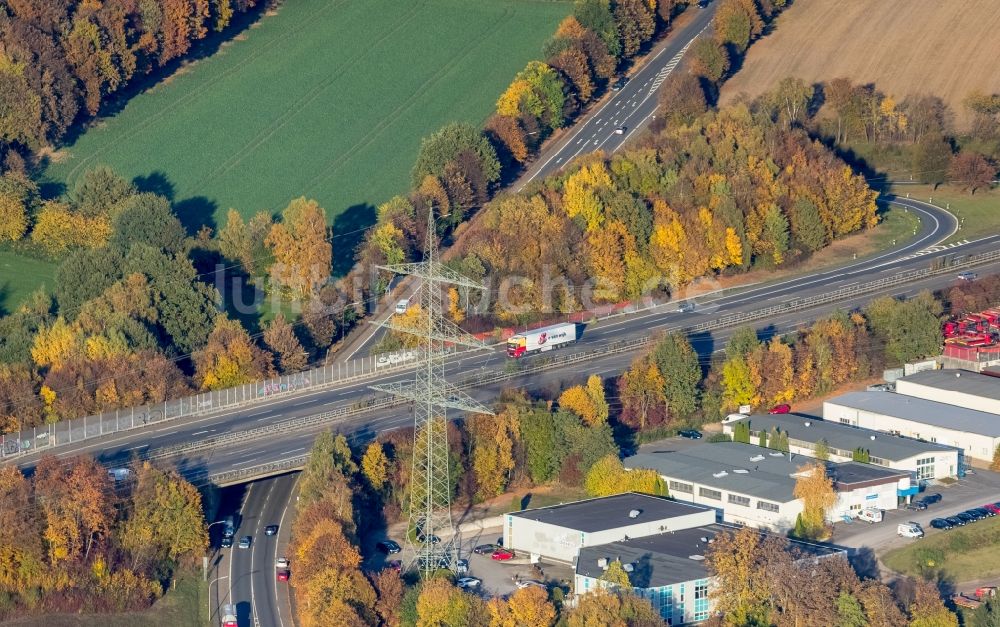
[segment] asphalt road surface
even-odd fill
[[[275,563],[277,558],[285,555],[290,534],[289,514],[294,504],[295,485],[299,472],[261,480],[227,490],[222,503],[229,503],[229,508],[223,507],[219,515],[223,517],[234,512],[238,515],[239,525],[236,531],[232,549],[219,549],[215,570],[208,579],[214,584],[210,593],[210,603],[214,601],[212,618],[217,621],[222,604],[230,603],[236,606],[240,627],[293,627],[288,582],[277,582]],[[249,549],[238,549],[239,540],[248,535],[253,538]],[[278,535],[266,536],[264,532],[265,526],[279,525]]]
[[[927,267],[935,257],[996,250],[1000,243],[1000,235],[954,248],[923,254],[927,247],[953,233],[954,219],[943,211],[911,201],[906,201],[913,211],[925,212],[921,230],[914,242],[894,251],[842,267],[792,279],[754,286],[713,300],[699,297],[696,311],[679,314],[673,305],[602,322],[585,329],[577,348],[591,348],[616,340],[647,336],[656,331],[689,326],[735,312],[755,310],[796,297],[827,293],[833,289],[888,275],[895,271]],[[127,460],[132,454],[210,437],[214,435],[262,426],[281,420],[312,415],[354,403],[371,395],[371,379],[326,389],[306,392],[243,408],[168,423],[83,442],[80,447],[58,449],[60,457],[89,452],[108,463]],[[224,472],[300,456],[310,448],[318,427],[276,434],[269,438],[190,454],[175,461],[179,469],[190,476],[205,472]],[[623,353],[475,389],[470,395],[488,403],[505,387],[524,386],[534,392],[555,394],[566,384],[588,372],[611,376],[625,369],[635,355]],[[334,425],[337,430],[364,439],[383,431],[410,424],[410,410],[407,404],[352,417]],[[507,360],[501,346],[487,351],[455,355],[447,364],[445,372],[453,377],[502,368]],[[758,323],[765,333],[791,330],[832,310],[861,306],[874,296],[869,294],[850,300],[790,314]],[[944,287],[956,281],[951,273],[886,290],[891,294],[911,294],[923,289]],[[692,337],[696,349],[704,358],[724,345],[731,329]],[[412,379],[412,373],[402,372],[379,379],[379,384]],[[27,470],[35,464],[36,455],[20,459],[18,464]],[[982,275],[998,269],[1000,264],[979,268]]]
[[[664,43],[650,53],[649,57],[619,90],[610,92],[603,103],[577,123],[569,133],[541,154],[522,179],[518,191],[531,182],[559,170],[579,155],[601,150],[611,153],[617,150],[652,119],[658,104],[657,92],[664,79],[675,70],[694,39],[708,27],[718,4],[713,2],[703,9],[692,6],[685,12],[693,12],[693,18],[682,27],[671,32]]]

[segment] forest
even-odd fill
[[[115,476],[91,457],[62,458],[43,457],[28,478],[15,466],[0,467],[0,605],[0,619],[35,614],[91,612],[119,612],[144,609],[164,593],[168,584],[179,571],[192,568],[207,551],[208,539],[201,493],[172,470],[164,470],[145,462]]]

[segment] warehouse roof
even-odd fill
[[[836,463],[829,463],[830,475],[837,485],[838,489],[850,490],[854,485],[864,483],[879,484],[891,481],[895,481],[902,477],[909,477],[910,471],[899,471],[881,467],[874,465],[851,461]]]
[[[774,415],[755,415],[748,418],[726,423],[728,426],[749,419],[751,429],[756,432],[762,430],[770,432],[775,427],[788,434],[790,440],[813,443],[823,440],[831,447],[845,451],[853,451],[860,447],[868,450],[871,455],[885,460],[898,461],[931,451],[955,451],[953,447],[935,443],[925,442],[872,430],[820,419],[803,417],[792,414],[778,414]]]
[[[927,370],[903,377],[898,380],[943,390],[951,391],[1000,400],[1000,378],[965,370],[949,369]]]
[[[660,451],[639,454],[626,458],[623,462],[626,468],[650,468],[659,472],[662,476],[777,502],[788,502],[794,499],[792,493],[796,480],[792,475],[808,459],[801,457],[792,462],[785,454],[751,445],[731,442],[701,444],[678,452]]]
[[[992,437],[1000,437],[1000,416],[991,413],[973,410],[949,404],[888,392],[852,392],[827,400],[826,402],[872,413],[890,416],[937,427]],[[920,443],[928,447],[930,443]]]
[[[610,562],[618,558],[623,564],[632,564],[632,571],[628,574],[634,588],[655,588],[709,577],[703,558],[711,542],[718,533],[725,531],[736,531],[738,527],[719,524],[713,524],[678,531],[589,547],[581,548],[575,572],[584,577],[600,578],[604,571],[597,561],[603,558]],[[817,544],[794,541],[790,545],[802,554],[819,557],[841,553],[843,549]]]
[[[653,520],[661,520],[711,510],[712,508],[650,495],[630,492],[611,496],[589,499],[547,507],[525,510],[508,514],[513,516],[537,521],[590,533]],[[639,517],[632,519],[629,515],[632,510],[639,510]]]

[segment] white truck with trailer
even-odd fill
[[[540,328],[514,335],[507,340],[507,353],[509,357],[518,358],[532,353],[548,351],[578,341],[578,325],[574,323],[561,323]]]

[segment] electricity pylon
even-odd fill
[[[444,363],[448,348],[455,345],[483,350],[486,345],[467,334],[444,317],[442,289],[446,284],[482,290],[484,286],[442,265],[437,256],[434,219],[432,209],[428,216],[425,256],[423,262],[376,266],[381,270],[415,277],[421,280],[419,291],[420,316],[413,326],[400,324],[395,315],[380,324],[384,327],[421,338],[420,357],[414,381],[369,386],[373,389],[412,400],[414,408],[414,443],[410,493],[409,526],[405,543],[413,549],[417,568],[425,576],[439,568],[451,568],[456,558],[457,538],[451,517],[451,488],[446,409],[450,408],[468,412],[492,414],[490,410],[445,380]]]

